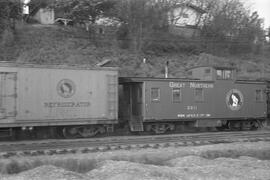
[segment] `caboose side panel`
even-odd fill
[[[233,83],[218,81],[216,83],[216,90],[213,95],[214,99],[211,99],[211,104],[215,105],[214,110],[215,108],[215,118],[225,119],[242,119],[255,118],[253,119],[262,118],[266,118],[266,107],[267,109],[266,100],[266,93],[265,95],[266,86],[264,83],[256,82],[231,82]]]
[[[172,120],[174,121],[189,120],[201,118],[209,118],[214,114],[214,110],[210,107],[205,105],[206,99],[210,99],[213,92],[214,86],[214,81],[201,81],[173,80],[167,79],[160,81],[146,81],[146,95],[145,99],[146,103],[145,118],[146,121],[157,120]]]
[[[3,121],[9,117],[3,118],[0,123],[11,123],[19,125],[30,123],[35,123],[31,125],[45,125],[74,124],[78,123],[89,124],[94,124],[100,122],[108,121],[108,123],[117,122],[117,71],[113,70],[104,70],[68,69],[47,68],[11,67],[0,67],[0,72],[16,73],[16,106],[16,116],[11,118],[11,116],[8,121]]]
[[[244,106],[246,103],[247,107],[246,109],[243,105],[243,109],[247,110],[246,111],[245,114],[248,114],[249,117],[258,118],[266,118],[267,116],[267,103],[266,84],[263,82],[258,83],[254,82],[253,83],[243,82],[235,82],[236,88],[238,88],[241,90],[242,90],[244,98],[247,97],[247,99],[244,99],[243,102]]]
[[[264,92],[266,87],[264,83],[235,83],[231,81],[182,81],[160,80],[162,81],[145,81],[145,110],[144,119],[145,121],[166,120],[179,120],[177,121],[186,120],[209,119],[223,120],[221,119],[234,120],[264,118],[266,117],[266,105],[265,100],[266,96]]]

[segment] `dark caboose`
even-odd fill
[[[197,67],[189,70],[189,74],[192,78],[188,79],[170,78],[153,78],[127,77],[119,79],[121,94],[119,104],[120,108],[119,116],[122,122],[128,120],[131,131],[152,131],[156,133],[163,133],[167,131],[174,130],[179,127],[193,126],[194,127],[215,127],[219,129],[251,129],[260,127],[265,121],[267,116],[266,91],[267,86],[265,82],[246,80],[236,80],[236,72],[234,68],[218,67]]]

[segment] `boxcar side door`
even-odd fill
[[[16,100],[17,96],[16,89],[17,73],[9,72],[0,72],[0,119],[5,119],[9,117],[15,117],[16,115]]]
[[[266,99],[267,98],[266,100],[267,104],[267,122],[268,120],[267,124],[269,127],[270,123],[270,82],[267,82]]]

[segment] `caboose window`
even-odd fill
[[[172,101],[175,102],[181,102],[181,89],[179,88],[173,88],[172,91]]]
[[[211,73],[211,69],[210,68],[206,68],[208,69],[205,69],[205,74],[210,74]]]
[[[152,102],[156,102],[160,101],[160,89],[158,88],[151,88],[151,100]]]
[[[256,102],[262,102],[263,100],[263,94],[262,90],[256,90],[255,97]]]
[[[232,79],[232,70],[222,70],[218,69],[220,70],[216,70],[217,75],[217,79],[224,79],[225,80]]]
[[[192,76],[193,72],[192,71],[188,71],[187,74],[187,75]]]
[[[195,91],[195,100],[196,102],[200,102],[204,101],[204,96],[203,89],[201,88],[196,88]]]

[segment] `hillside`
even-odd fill
[[[14,41],[4,46],[3,43],[0,47],[0,60],[5,61],[11,61],[23,63],[54,64],[79,64],[94,65],[106,59],[110,59],[112,65],[120,67],[120,76],[147,76],[162,77],[164,73],[164,67],[167,61],[169,61],[169,69],[170,77],[181,77],[185,76],[185,70],[191,67],[201,65],[224,65],[229,66],[233,65],[237,67],[239,76],[243,78],[268,78],[270,74],[270,56],[265,54],[263,55],[256,55],[249,54],[242,56],[219,57],[204,53],[198,54],[189,54],[184,52],[172,53],[160,53],[157,55],[153,53],[149,54],[138,54],[134,53],[129,50],[119,48],[116,42],[108,44],[109,43],[99,43],[98,45],[90,40],[88,32],[84,31],[83,29],[68,27],[53,25],[49,26],[39,25],[22,25],[17,28],[16,35],[13,37]],[[146,63],[142,63],[144,58],[146,59]]]

